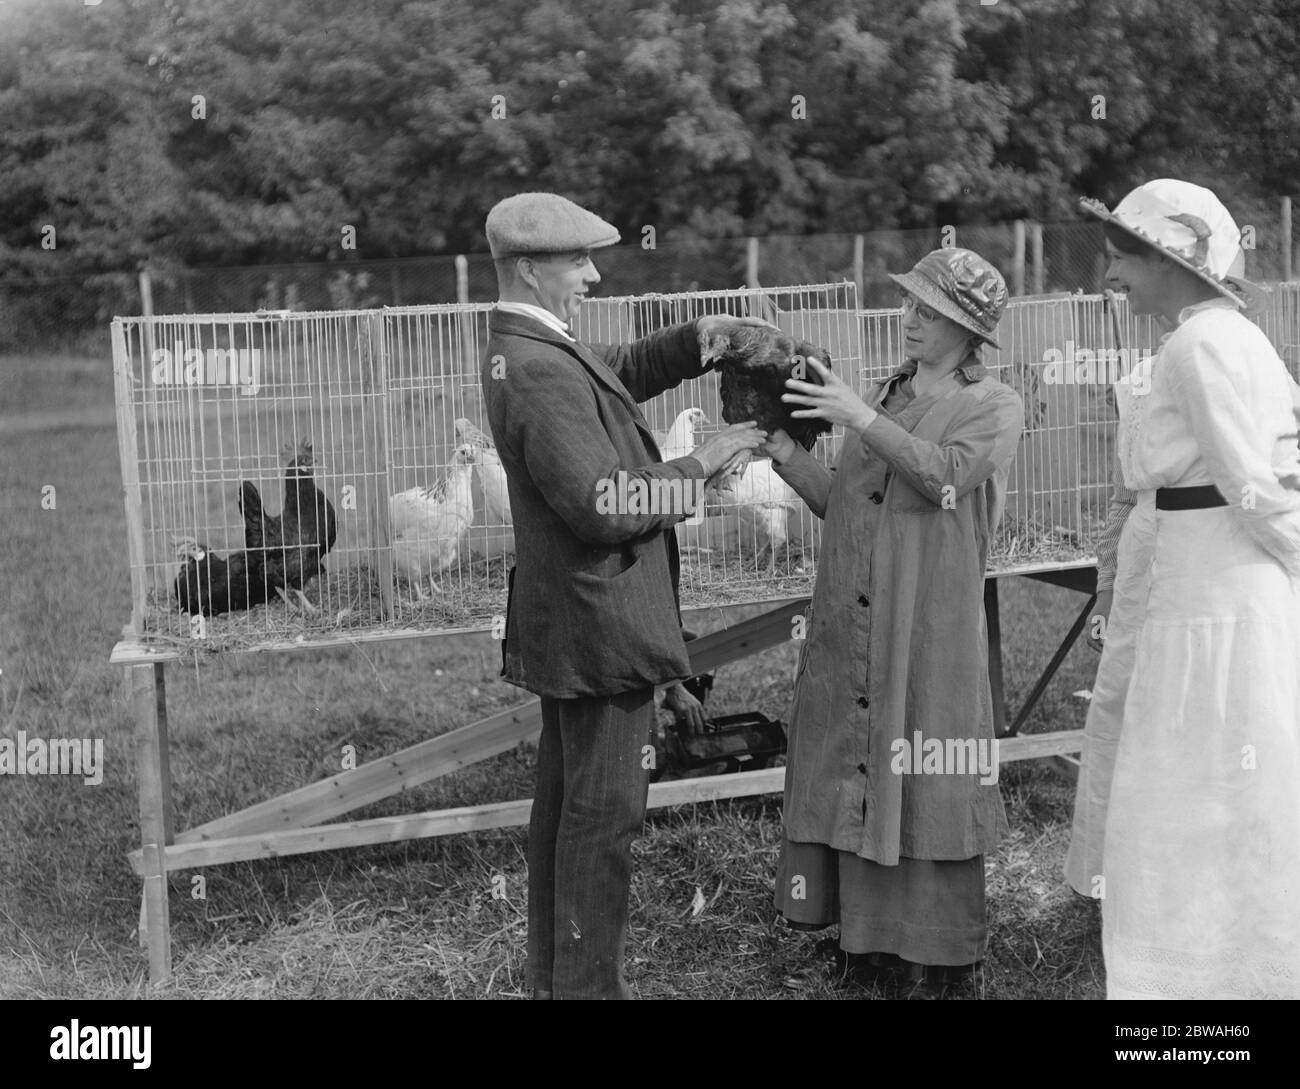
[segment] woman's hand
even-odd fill
[[[1099,652],[1103,650],[1105,631],[1113,601],[1113,590],[1105,590],[1098,593],[1096,601],[1088,622],[1088,632],[1087,645],[1095,651]]]
[[[778,428],[772,431],[764,443],[758,447],[758,453],[770,457],[777,466],[783,465],[795,452],[797,443],[783,430]]]
[[[814,357],[807,356],[805,362],[822,381],[822,385],[790,378],[786,383],[789,392],[782,395],[782,400],[793,405],[805,406],[791,412],[792,418],[818,418],[859,431],[865,430],[876,418],[878,413],[872,409],[843,381]]]

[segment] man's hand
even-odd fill
[[[783,465],[795,452],[797,445],[784,430],[778,428],[771,433],[766,440],[758,449],[760,454],[770,457],[777,466]]]
[[[717,369],[718,362],[729,346],[732,335],[742,327],[751,327],[771,330],[778,333],[782,331],[778,327],[762,319],[751,317],[737,317],[727,314],[712,314],[696,319],[696,331],[701,351],[701,364],[705,371]]]
[[[672,712],[677,723],[684,724],[690,733],[702,733],[705,726],[703,706],[679,681],[671,683],[664,693],[663,708]]]
[[[878,413],[867,405],[850,387],[817,359],[810,355],[804,360],[822,381],[820,385],[791,378],[785,383],[789,392],[782,395],[782,400],[793,405],[805,406],[791,411],[791,418],[818,418],[862,432],[876,419]]]
[[[1106,628],[1113,601],[1113,590],[1105,590],[1098,593],[1096,602],[1088,621],[1088,632],[1087,645],[1095,651],[1101,652],[1103,648]]]
[[[753,420],[732,425],[712,435],[690,454],[704,466],[706,478],[711,478],[727,465],[739,453],[756,449],[763,443],[767,436],[766,432],[758,429]]]
[[[738,328],[744,326],[753,326],[767,328],[780,332],[780,328],[762,319],[753,317],[739,317],[726,314],[714,314],[702,317],[696,320],[697,333],[702,336],[729,336]]]

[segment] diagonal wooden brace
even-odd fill
[[[541,724],[540,701],[533,699],[384,757],[191,829],[175,837],[179,844],[313,825],[407,790],[487,758],[507,751],[539,734]],[[790,639],[792,618],[805,608],[808,598],[790,600],[759,616],[703,636],[687,645],[693,672],[704,672]]]

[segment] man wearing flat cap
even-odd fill
[[[676,494],[687,496],[740,452],[756,448],[765,436],[751,424],[737,424],[711,437],[689,456],[664,462],[638,404],[701,374],[700,336],[722,334],[753,320],[717,315],[658,331],[627,347],[588,346],[575,340],[567,325],[599,278],[589,251],[619,242],[619,231],[599,217],[555,193],[524,193],[502,200],[488,213],[486,231],[498,277],[500,302],[489,316],[489,337],[481,375],[487,417],[507,477],[516,543],[516,565],[510,575],[502,676],[541,697],[543,721],[528,845],[529,893],[528,982],[537,998],[631,998],[623,973],[631,866],[631,843],[644,821],[649,773],[642,756],[654,726],[654,687],[690,676],[677,599],[678,556],[673,526],[693,514],[693,509],[622,513],[599,501],[610,480],[642,480],[649,494],[671,492],[658,482],[677,482]]]

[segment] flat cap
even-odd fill
[[[517,194],[498,202],[487,215],[485,229],[493,258],[530,254],[564,253],[613,245],[621,239],[619,233],[613,225],[558,194],[534,192]]]

